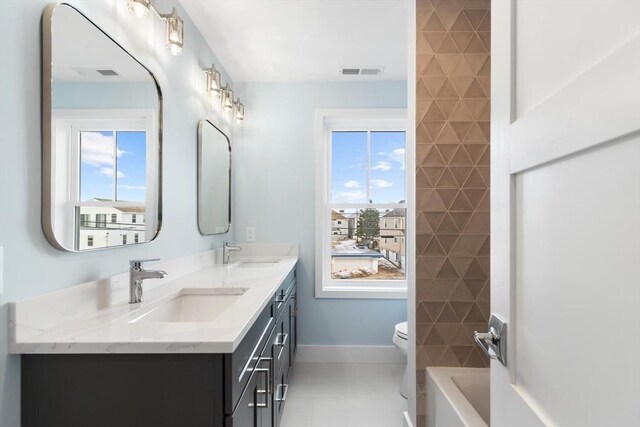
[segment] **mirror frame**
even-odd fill
[[[197,220],[199,232],[204,236],[225,234],[230,231],[231,223],[231,210],[232,168],[232,160],[231,156],[232,152],[231,143],[229,137],[219,128],[208,119],[203,119],[198,122],[197,141],[198,141],[197,156]],[[203,194],[203,186],[201,181],[202,173],[202,161],[203,129],[205,125],[210,125],[219,132],[226,139],[229,153],[229,171],[228,206],[228,218],[227,227],[224,232],[216,233],[208,233],[203,230],[202,224],[203,220],[201,211]]]
[[[163,98],[161,88],[155,75],[142,63],[94,22],[77,8],[67,3],[53,3],[46,6],[43,13],[41,28],[42,57],[41,70],[42,90],[41,101],[42,151],[42,173],[41,222],[43,231],[47,239],[55,248],[69,252],[80,253],[136,246],[154,241],[162,230],[163,175],[162,171],[163,159]],[[126,54],[148,72],[155,85],[158,98],[157,125],[157,187],[158,191],[157,200],[157,225],[155,234],[151,240],[123,245],[80,250],[70,249],[60,244],[56,238],[53,228],[53,212],[52,205],[54,198],[54,192],[52,176],[53,165],[52,118],[52,92],[53,88],[52,61],[52,21],[54,12],[57,7],[69,7],[79,14]]]

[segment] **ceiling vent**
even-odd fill
[[[119,73],[112,69],[97,69],[96,71],[103,76],[108,77],[119,76]]]
[[[372,67],[362,68],[344,67],[340,69],[340,74],[344,76],[358,76],[356,75],[365,76],[380,76],[383,71],[383,67]]]

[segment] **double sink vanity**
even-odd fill
[[[295,245],[243,245],[245,253],[227,265],[216,263],[215,251],[160,265],[167,273],[166,279],[145,279],[143,302],[130,304],[127,299],[128,274],[76,286],[11,305],[12,352],[22,355],[22,426],[181,426],[270,427],[279,425],[286,400],[297,340],[296,270],[297,252]]]

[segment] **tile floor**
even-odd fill
[[[400,395],[398,389],[403,375],[404,365],[297,363],[294,368],[281,427],[399,427],[403,425],[401,413],[407,409],[406,400]]]

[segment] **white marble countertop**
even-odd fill
[[[34,316],[34,307],[24,307],[22,317],[16,316],[21,303],[13,303],[11,307],[12,333],[11,352],[20,354],[25,353],[230,353],[235,350],[283,281],[294,268],[298,260],[297,255],[290,254],[286,256],[278,256],[279,262],[274,266],[254,268],[240,268],[236,263],[229,266],[211,264],[165,283],[160,283],[151,289],[144,289],[144,302],[130,305],[126,300],[111,304],[107,307],[65,322],[46,330],[41,327],[38,333],[20,332],[20,322]],[[247,288],[246,292],[212,322],[131,322],[142,315],[175,297],[182,289],[189,288]],[[237,261],[257,259],[249,257],[239,257]],[[157,266],[148,266],[152,270]]]

